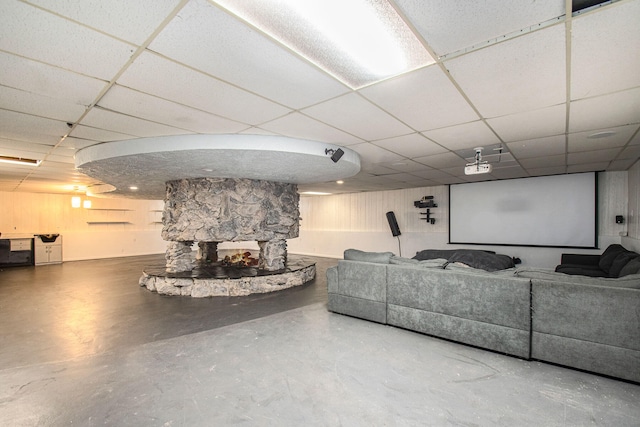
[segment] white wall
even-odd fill
[[[161,211],[165,203],[161,201],[92,198],[92,209],[71,208],[71,195],[61,195],[32,193],[0,192],[0,232],[3,238],[25,235],[57,233],[62,235],[64,261],[162,253],[166,251],[166,242],[161,239]]]
[[[625,219],[625,230],[628,235],[622,238],[622,244],[628,249],[640,252],[640,160],[628,171],[628,210]]]
[[[341,258],[344,250],[348,248],[375,251],[391,251],[399,255],[398,239],[392,237],[385,215],[387,211],[394,211],[402,234],[399,239],[403,257],[412,257],[417,251],[428,248],[457,248],[463,245],[448,245],[448,186],[327,196],[302,197],[300,207],[302,220],[300,238],[288,240],[289,252],[296,253]],[[604,248],[612,243],[621,243],[621,233],[626,226],[615,225],[615,215],[626,215],[628,194],[627,172],[608,172],[599,174],[599,247]],[[562,252],[601,253],[602,249],[592,250],[498,246],[473,246],[473,248],[492,250],[521,258],[523,265],[551,268],[558,264]],[[432,209],[437,224],[432,225],[420,220],[419,212],[424,211],[414,207],[413,202],[427,195],[433,195],[438,208]]]

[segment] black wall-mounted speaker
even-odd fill
[[[401,235],[401,232],[397,223],[395,215],[393,211],[390,211],[386,213],[386,216],[393,236],[395,237]]]

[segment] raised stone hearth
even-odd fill
[[[164,266],[146,267],[139,283],[147,289],[165,295],[200,297],[240,296],[277,291],[301,285],[315,278],[315,263],[309,261],[302,257],[289,257],[286,267],[278,271],[268,271],[253,267],[224,267],[221,262],[203,264],[190,271],[172,273],[167,271]]]

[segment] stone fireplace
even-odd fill
[[[200,296],[229,295],[241,295],[257,292],[266,292],[305,283],[315,277],[315,265],[306,266],[299,262],[288,262],[286,239],[299,237],[299,197],[296,184],[238,178],[192,178],[167,182],[162,235],[163,239],[168,241],[166,256],[165,275],[155,269],[145,270],[140,284],[161,293]],[[218,246],[224,242],[242,242],[255,241],[260,249],[256,263],[225,262],[225,256],[220,256]],[[245,256],[253,260],[254,255],[248,252]],[[202,279],[210,291],[203,290]],[[196,242],[198,247],[197,252],[192,248]],[[211,285],[212,280],[220,282]]]

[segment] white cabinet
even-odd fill
[[[54,237],[43,235],[35,235],[34,252],[35,265],[62,263],[62,236],[59,235]]]

